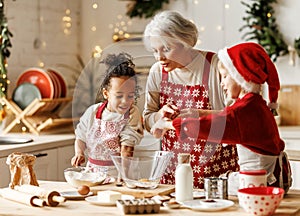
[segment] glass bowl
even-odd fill
[[[126,186],[130,188],[139,188],[152,189],[156,188],[159,184],[160,180],[166,169],[170,161],[171,157],[173,157],[173,153],[166,151],[155,151],[154,156],[140,156],[126,157],[115,154],[111,155],[111,157]]]
[[[78,187],[84,185],[91,187],[91,186],[95,186],[101,184],[105,181],[107,174],[107,173],[105,170],[101,171],[93,172],[95,171],[90,170],[86,167],[72,167],[64,170],[64,176],[66,180],[70,185],[74,187]]]

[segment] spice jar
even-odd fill
[[[251,187],[255,187],[266,186],[267,184],[267,171],[265,170],[242,170],[240,171],[239,172],[239,189]]]

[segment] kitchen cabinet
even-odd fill
[[[71,166],[71,159],[74,154],[74,149],[73,145],[68,145],[70,146],[61,147],[50,149],[42,150],[40,151],[28,152],[33,154],[37,157],[33,168],[36,175],[37,179],[42,180],[61,181],[65,181],[63,172],[66,168]],[[10,180],[10,174],[9,167],[6,163],[6,157],[4,158],[0,158],[0,166],[1,174],[0,187],[5,187],[9,184]]]
[[[37,179],[46,180],[57,180],[57,168],[58,160],[57,149],[49,149],[47,150],[40,151],[34,152],[30,152],[32,153],[36,156],[36,160],[33,168],[35,172]]]
[[[279,130],[281,137],[285,142],[285,150],[287,153],[290,161],[292,174],[293,182],[291,189],[300,189],[300,127],[298,126],[283,126],[279,127]]]
[[[65,181],[64,174],[64,170],[69,167],[71,167],[71,159],[74,155],[75,153],[74,149],[74,145],[68,145],[70,146],[60,147],[57,149],[58,159],[57,179],[59,181]]]
[[[0,158],[0,170],[1,174],[0,183],[0,187],[4,187],[7,186],[10,181],[10,174],[9,167],[6,163],[6,158]]]

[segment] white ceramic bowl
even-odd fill
[[[238,192],[239,205],[248,213],[255,215],[263,216],[264,215],[273,215],[275,211],[278,207],[284,195],[284,191],[282,188],[274,187],[250,187],[252,188],[247,188],[239,189]]]
[[[64,176],[66,180],[70,185],[74,187],[78,187],[83,185],[90,186],[88,187],[99,185],[99,184],[103,183],[106,178],[107,173],[105,172],[92,172],[91,170],[87,170],[86,167],[72,167],[64,170]]]
[[[152,189],[157,187],[159,183],[161,178],[164,173],[171,158],[173,154],[172,152],[164,151],[156,151],[153,156],[144,156],[136,157],[138,156],[130,157],[123,157],[119,155],[111,155],[113,161],[117,169],[125,183],[126,186],[130,188],[143,188]]]

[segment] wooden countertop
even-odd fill
[[[91,204],[84,200],[68,200],[64,203],[59,205],[56,207],[33,207],[22,204],[8,200],[0,197],[0,215],[20,215],[41,216],[39,215],[48,216],[58,215],[71,216],[87,216],[92,215],[121,215],[124,213],[115,206],[103,206],[95,205]],[[230,199],[234,201],[235,205],[225,210],[213,212],[207,212],[195,211],[188,209],[183,208],[179,209],[168,209],[165,207],[161,207],[159,214],[146,214],[149,215],[162,215],[166,216],[173,215],[187,215],[191,216],[196,215],[239,215],[237,216],[249,215],[243,209],[239,207],[237,197],[230,197]],[[300,191],[291,191],[282,201],[279,207],[276,211],[275,215],[296,215],[300,214]],[[56,190],[60,192],[65,191],[74,190],[65,182],[61,182],[39,181],[41,187],[50,190]]]

